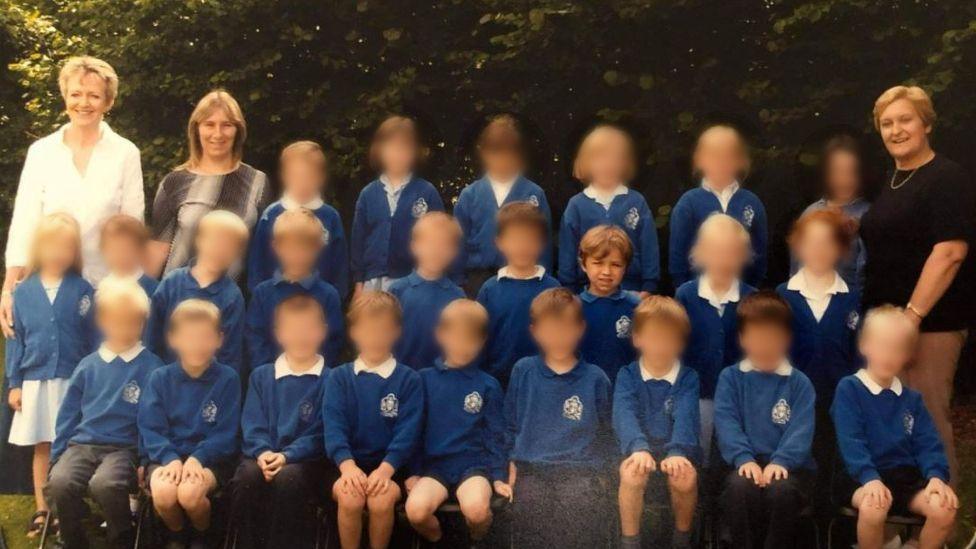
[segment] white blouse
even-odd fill
[[[7,266],[20,267],[26,265],[34,230],[43,216],[60,211],[71,213],[80,224],[84,270],[83,275],[91,283],[96,284],[106,275],[107,269],[99,252],[99,237],[103,222],[112,215],[122,213],[143,220],[145,207],[143,180],[139,150],[133,143],[116,133],[103,121],[100,125],[101,135],[92,152],[85,175],[80,174],[74,164],[71,150],[64,142],[65,125],[53,133],[34,142],[29,148],[17,191],[9,232],[5,257]]]

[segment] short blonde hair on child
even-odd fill
[[[149,239],[149,232],[145,224],[135,217],[125,214],[115,214],[107,219],[102,226],[100,233],[100,244],[104,244],[105,241],[115,238],[126,238],[132,240],[140,246],[145,245]]]
[[[487,310],[478,302],[470,299],[460,298],[449,303],[441,312],[438,323],[438,328],[449,328],[459,324],[483,340],[487,337],[488,331],[489,316]]]
[[[747,229],[736,219],[726,214],[716,212],[708,216],[698,229],[695,242],[690,251],[689,256],[692,266],[701,267],[701,251],[702,243],[715,236],[730,234],[735,236],[746,253],[751,255],[751,238]]]
[[[322,246],[324,242],[324,228],[321,222],[310,209],[302,208],[295,208],[283,212],[275,221],[272,232],[275,240],[286,238],[295,238],[312,245]]]
[[[411,233],[411,237],[416,240],[423,231],[430,230],[438,230],[446,232],[458,243],[463,236],[463,231],[458,221],[452,216],[446,213],[438,211],[424,213],[416,222],[412,228]]]
[[[227,210],[213,210],[202,217],[199,222],[197,228],[197,235],[199,236],[210,230],[220,230],[231,234],[238,239],[239,243],[242,247],[246,244],[249,238],[249,229],[242,219],[236,214]]]
[[[83,77],[91,73],[103,81],[105,88],[105,96],[109,105],[113,104],[118,92],[119,80],[116,72],[111,65],[100,59],[90,56],[76,56],[68,59],[61,68],[58,79],[59,86],[62,97],[67,97],[67,86],[70,79],[79,74]]]
[[[134,309],[144,317],[148,316],[150,308],[150,298],[136,280],[126,279],[115,279],[109,278],[102,281],[98,286],[95,295],[96,310],[111,309],[125,307]]]
[[[300,159],[308,161],[314,164],[319,168],[323,170],[327,167],[327,158],[323,149],[318,143],[310,140],[302,140],[291,143],[282,149],[279,158],[279,163],[282,167],[289,162]]]
[[[893,103],[901,99],[907,99],[913,106],[926,127],[932,127],[936,120],[936,113],[932,100],[926,91],[920,87],[899,85],[890,88],[883,92],[876,100],[873,111],[873,117],[876,130],[880,130],[880,118],[883,112]]]
[[[353,326],[360,320],[367,317],[373,317],[381,315],[390,315],[398,325],[402,323],[402,309],[396,297],[388,292],[375,290],[362,290],[353,300],[347,313],[347,319],[349,326]]]
[[[636,147],[630,134],[621,128],[610,124],[601,124],[592,129],[585,137],[579,146],[577,154],[573,164],[573,177],[584,182],[589,181],[591,175],[589,165],[596,154],[614,146],[622,146],[628,159],[623,175],[624,181],[629,181],[636,175],[637,167],[637,158]]]
[[[668,297],[656,295],[651,295],[640,302],[633,313],[634,333],[640,332],[646,326],[661,325],[676,332],[684,339],[689,336],[691,329],[690,319],[684,307],[675,299]]]
[[[208,301],[200,299],[188,299],[178,304],[172,313],[169,320],[168,331],[173,332],[178,329],[181,325],[190,322],[204,322],[209,324],[218,332],[222,332],[221,321],[221,315],[217,306]]]
[[[693,172],[699,171],[699,160],[702,150],[707,142],[718,139],[729,139],[733,141],[740,157],[741,166],[739,177],[743,179],[749,175],[751,168],[751,159],[750,150],[745,138],[741,132],[735,127],[729,124],[721,123],[708,125],[699,135],[692,156]]]
[[[284,299],[275,307],[274,314],[274,322],[277,324],[283,316],[311,313],[315,314],[323,324],[327,322],[325,310],[321,304],[313,297],[307,294],[299,293]]]
[[[56,212],[42,217],[33,234],[28,264],[28,272],[34,272],[39,268],[41,250],[48,239],[62,232],[70,233],[74,242],[76,250],[76,257],[71,269],[77,273],[81,273],[82,269],[81,244],[81,234],[80,225],[74,217],[64,212]]]
[[[581,264],[590,258],[603,259],[615,250],[621,253],[626,263],[629,264],[633,256],[633,246],[627,234],[617,226],[609,225],[601,225],[592,228],[585,233],[580,242],[579,249],[579,259]]]
[[[896,325],[901,325],[906,335],[906,344],[909,348],[913,348],[918,338],[918,329],[912,321],[906,316],[903,308],[888,304],[889,305],[883,305],[870,309],[865,316],[860,336],[861,339],[867,338],[871,334],[885,326]]]
[[[567,314],[572,315],[579,323],[584,321],[581,301],[571,290],[561,287],[546,289],[533,299],[530,306],[530,321],[535,324],[547,318],[560,317]]]

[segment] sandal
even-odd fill
[[[39,535],[43,531],[45,523],[47,522],[50,515],[50,511],[38,510],[31,517],[27,529],[27,535],[29,538],[33,538]]]

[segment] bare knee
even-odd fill
[[[153,481],[150,488],[152,497],[153,504],[156,509],[166,510],[174,508],[178,505],[178,500],[177,496],[178,486],[167,482],[157,481]]]
[[[697,492],[697,474],[693,468],[691,471],[680,477],[675,477],[669,476],[668,479],[669,490],[673,493],[684,495],[695,492]]]
[[[948,529],[954,524],[956,516],[956,510],[948,507],[930,506],[925,513],[926,518],[926,522],[942,529]]]
[[[344,493],[340,491],[336,494],[336,499],[338,506],[341,511],[349,513],[358,512],[362,512],[366,504],[366,498],[357,492],[355,493]]]
[[[636,472],[633,468],[626,469],[622,466],[620,468],[620,480],[621,488],[624,488],[634,490],[644,490],[648,482],[649,474]]]
[[[392,511],[394,507],[399,499],[399,489],[395,486],[391,486],[385,493],[373,496],[369,496],[366,500],[367,507],[371,513],[382,513]]]
[[[430,501],[419,497],[408,497],[405,506],[405,512],[409,521],[413,524],[423,523],[433,515],[436,510]]]
[[[467,521],[472,524],[478,525],[485,524],[491,520],[492,516],[490,505],[490,500],[479,498],[476,501],[464,502],[460,505],[461,511]]]
[[[202,484],[196,483],[182,483],[177,490],[177,498],[179,503],[182,508],[189,512],[193,512],[201,509],[208,503],[206,489]]]

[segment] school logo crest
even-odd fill
[[[856,330],[860,319],[860,317],[857,311],[852,311],[848,314],[846,325],[851,330]]]
[[[743,220],[743,224],[748,228],[750,228],[753,222],[755,216],[755,212],[751,205],[746,205],[744,209],[742,214]]]
[[[307,423],[311,421],[313,417],[315,412],[315,408],[311,402],[305,400],[300,404],[299,409],[299,416],[302,422]]]
[[[617,319],[615,323],[616,337],[623,339],[629,337],[631,334],[631,327],[632,323],[630,317],[624,315]]]
[[[209,400],[203,407],[201,413],[202,418],[204,422],[209,423],[215,423],[217,418],[218,408],[217,404],[213,400]]]
[[[666,416],[671,416],[674,411],[675,404],[674,400],[672,396],[668,396],[665,400],[663,404],[663,409]]]
[[[428,205],[425,199],[421,197],[419,198],[413,203],[411,212],[414,218],[418,218],[422,216],[428,212]]]
[[[790,421],[791,414],[791,410],[789,405],[785,399],[780,399],[774,406],[772,409],[772,422],[779,425],[784,425]]]
[[[398,407],[399,403],[397,397],[394,393],[390,393],[382,398],[380,404],[380,412],[381,416],[389,418],[394,418],[398,416]]]
[[[91,307],[91,299],[89,295],[84,295],[79,301],[78,307],[79,315],[85,317],[88,313]]]
[[[329,243],[331,238],[331,235],[328,229],[323,226],[322,231],[322,245],[326,247]]]
[[[563,408],[563,417],[575,421],[580,421],[583,413],[583,405],[579,396],[575,395],[564,401]]]
[[[141,390],[138,384],[135,380],[131,380],[122,387],[121,397],[124,402],[132,404],[137,404],[141,393]]]
[[[464,401],[464,411],[470,414],[477,414],[481,412],[483,404],[483,399],[479,392],[475,391],[465,396]]]
[[[628,211],[624,218],[624,224],[627,228],[631,230],[635,230],[640,220],[640,215],[636,207],[631,207]]]
[[[527,200],[528,203],[538,208],[539,206],[539,200],[536,195],[530,195]]]
[[[910,411],[906,410],[903,415],[903,425],[905,434],[909,436],[913,434],[915,419],[913,415]]]

